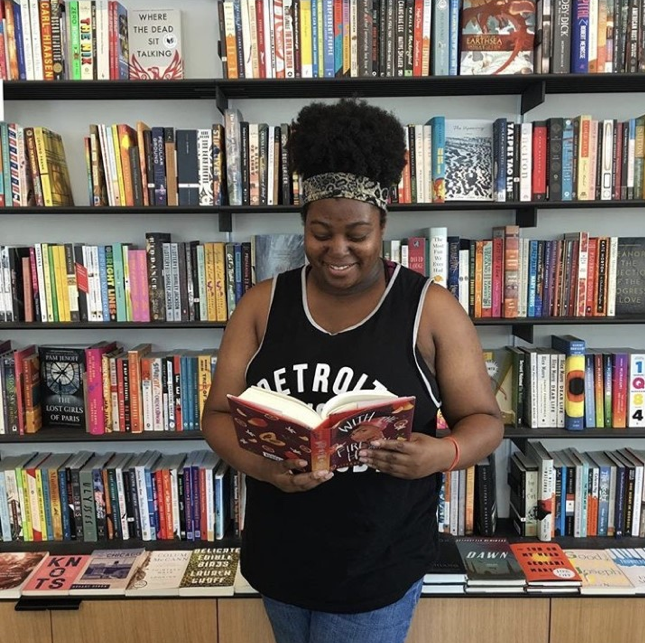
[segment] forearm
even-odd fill
[[[445,471],[453,464],[456,454],[456,447],[452,440],[458,443],[459,450],[459,459],[454,469],[465,469],[481,461],[498,447],[504,435],[504,427],[500,417],[481,413],[468,416],[455,423],[450,432],[451,440],[445,440]]]
[[[202,430],[207,443],[219,456],[235,469],[261,481],[267,481],[268,467],[268,461],[260,456],[244,450],[239,446],[230,414],[222,412],[205,411],[202,422]]]

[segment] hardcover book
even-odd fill
[[[130,9],[128,11],[129,66],[129,80],[175,80],[182,79],[184,75],[184,63],[182,50],[181,27],[181,11],[177,9]]]
[[[28,581],[31,575],[37,567],[47,555],[47,552],[22,552],[14,553],[4,552],[0,554],[0,598],[5,599],[17,599],[20,597],[22,588]]]
[[[506,586],[524,586],[526,581],[524,574],[506,539],[502,538],[456,538],[456,544],[466,569],[468,587],[487,586],[501,587]]]
[[[582,579],[582,585],[580,590],[581,594],[623,594],[630,595],[636,593],[636,589],[618,567],[609,554],[603,550],[581,549],[565,549],[564,552]]]
[[[48,555],[29,578],[22,591],[23,596],[67,596],[72,585],[82,573],[91,559],[91,555]]]
[[[123,595],[134,572],[145,552],[143,548],[135,549],[94,550],[91,555],[91,559],[83,573],[71,586],[69,595],[86,595],[90,594],[107,595]]]
[[[303,402],[287,395],[252,386],[238,396],[228,395],[229,403],[239,444],[242,448],[274,460],[301,459],[307,462],[306,471],[330,470],[359,464],[358,453],[361,448],[368,448],[371,441],[379,439],[408,440],[411,432],[415,401],[415,397],[399,397],[386,391],[367,390],[342,393],[330,399],[319,414]]]
[[[534,54],[536,4],[534,0],[518,2],[510,0],[501,2],[497,0],[464,0],[461,15],[461,58],[460,75],[532,74],[534,70]]]
[[[180,596],[229,596],[233,595],[240,554],[239,548],[204,548],[191,551],[191,557],[181,582],[179,592]]]
[[[85,349],[80,347],[64,346],[39,346],[39,353],[41,373],[41,397],[43,425],[49,426],[86,428],[86,411],[84,390],[85,358]]]
[[[619,315],[641,314],[645,313],[645,237],[619,237],[616,270],[616,291],[615,314]]]
[[[438,554],[436,559],[431,565],[423,579],[424,584],[464,584],[467,580],[465,567],[454,539],[439,535],[439,539]]]
[[[445,133],[446,201],[493,201],[493,122],[488,120],[466,119],[445,119]]]
[[[495,349],[484,349],[483,354],[487,371],[491,381],[491,386],[501,413],[504,424],[515,425],[517,419],[515,410],[513,407],[513,401],[512,388],[514,379],[513,374],[513,354],[506,347]]]
[[[535,587],[560,587],[569,586],[575,589],[581,585],[581,578],[561,548],[557,543],[522,542],[510,544],[511,549],[515,555],[527,579],[527,585]]]
[[[133,575],[125,592],[126,596],[178,596],[180,585],[191,556],[191,551],[148,551]]]

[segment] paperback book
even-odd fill
[[[22,591],[23,596],[64,596],[68,595],[72,585],[83,572],[91,559],[91,555],[48,555],[29,578]]]
[[[180,585],[191,556],[191,551],[175,550],[168,551],[148,551],[133,575],[125,592],[126,596],[178,596]]]
[[[564,552],[582,579],[581,594],[603,595],[607,594],[632,595],[636,593],[636,589],[629,580],[618,567],[609,554],[603,550],[581,549],[565,549]]]
[[[47,552],[20,552],[14,553],[4,552],[0,554],[0,598],[5,599],[19,599],[22,589],[27,582],[33,572],[47,555]]]
[[[415,402],[415,397],[399,397],[386,391],[367,390],[342,393],[330,399],[319,414],[305,403],[288,395],[253,386],[238,396],[228,395],[229,403],[239,444],[242,448],[274,460],[297,459],[307,461],[306,471],[330,470],[359,464],[358,453],[360,449],[369,447],[372,440],[408,440],[411,434]]]
[[[97,550],[92,552],[90,561],[82,575],[71,585],[69,595],[86,595],[90,594],[107,595],[124,595],[131,577],[145,553],[143,548],[135,549]]]
[[[184,62],[182,50],[181,27],[181,11],[177,9],[128,9],[129,68],[129,80],[178,80],[184,78]]]
[[[239,548],[205,548],[192,550],[190,560],[180,584],[179,596],[230,596],[234,594],[240,552]]]
[[[609,548],[607,552],[617,566],[635,588],[637,594],[645,594],[645,548]]]
[[[478,588],[482,591],[487,587],[497,589],[505,587],[523,590],[526,580],[524,574],[506,539],[502,538],[457,538],[456,544],[466,569],[468,588]]]

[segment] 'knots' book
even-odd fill
[[[300,400],[288,395],[252,386],[238,396],[229,395],[228,400],[239,444],[244,449],[274,460],[298,459],[307,461],[306,471],[331,470],[359,464],[358,453],[361,448],[368,448],[373,440],[408,440],[411,434],[415,402],[415,397],[400,397],[383,390],[361,390],[342,393],[331,398],[319,413]]]

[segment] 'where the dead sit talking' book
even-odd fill
[[[373,440],[408,440],[411,434],[415,402],[415,397],[399,397],[387,391],[367,390],[342,393],[330,399],[319,414],[302,401],[287,395],[253,386],[247,389],[239,396],[228,395],[230,407],[239,445],[249,451],[274,460],[295,459],[307,461],[306,471],[333,470],[359,464],[358,453],[360,449],[369,447]]]

